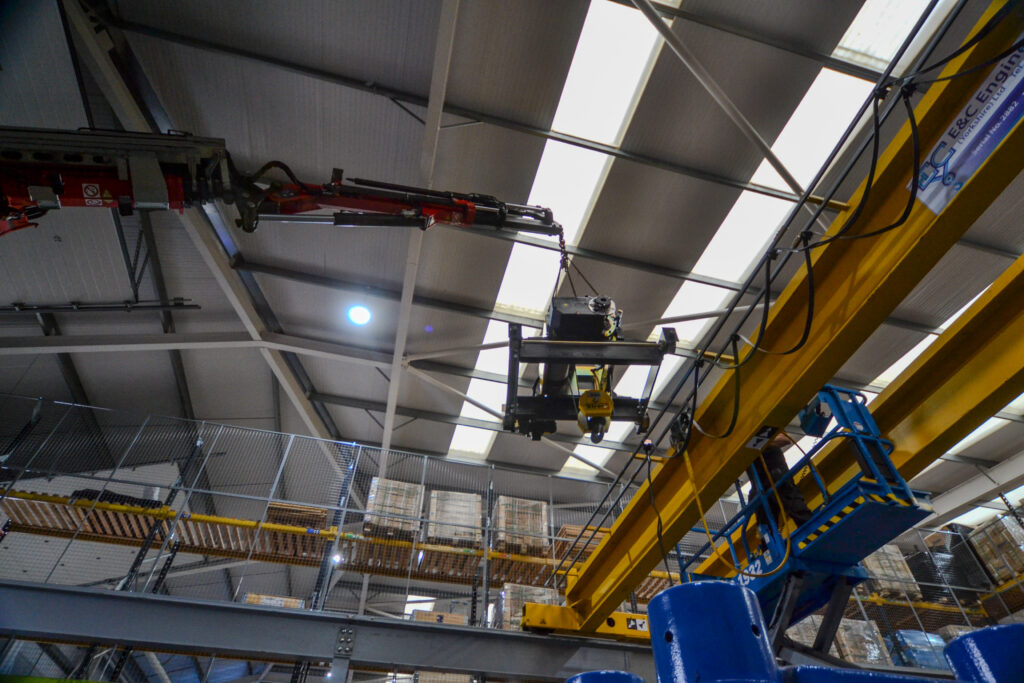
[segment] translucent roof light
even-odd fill
[[[928,0],[867,0],[834,51],[833,57],[882,72],[891,60],[928,4]],[[951,3],[947,1],[939,4],[922,31],[922,35],[929,35],[934,24],[948,13]]]
[[[619,144],[648,78],[662,41],[655,28],[634,8],[608,2],[591,2],[552,124],[553,130],[611,145]],[[562,225],[567,244],[577,243],[612,163],[610,156],[552,140],[546,142],[527,203],[549,207]],[[497,297],[496,308],[537,314],[546,311],[559,273],[559,254],[517,244],[513,247]],[[459,426],[455,431],[449,451],[485,455],[493,444],[494,432]],[[476,367],[494,372],[507,372],[507,350],[481,352]],[[496,384],[473,379],[466,394],[500,410],[500,402],[490,395]],[[463,406],[462,415],[475,416],[484,412],[467,403]],[[596,449],[602,452],[591,456],[592,461],[611,456],[609,449]],[[489,324],[485,342],[494,335],[495,323]],[[501,338],[507,338],[504,324],[499,326]]]

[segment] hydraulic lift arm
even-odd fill
[[[336,208],[335,223],[340,226],[394,226],[426,228],[439,222],[465,227],[482,226],[551,235],[561,235],[561,226],[555,222],[549,209],[503,202],[492,196],[443,192],[361,179],[343,180],[341,170],[335,169],[329,182],[321,185],[304,183],[283,162],[271,161],[251,175],[240,172],[235,166],[221,139],[195,137],[190,135],[0,128],[0,235],[30,226],[48,211],[64,206],[114,208],[126,215],[137,209],[167,209],[179,211],[218,199],[235,204],[241,217],[237,225],[249,233],[257,228],[260,211],[290,214]],[[266,175],[275,169],[289,178],[286,184]]]
[[[757,452],[746,444],[765,427],[780,428],[789,422],[819,388],[823,386],[1019,173],[1024,155],[1024,134],[1018,125],[987,156],[976,171],[938,214],[917,200],[903,226],[868,239],[832,241],[812,254],[817,303],[811,334],[801,350],[788,356],[755,355],[742,367],[743,407],[728,438],[713,439],[695,430],[687,447],[695,478],[672,448],[653,474],[650,488],[645,481],[584,566],[567,575],[566,605],[557,624],[540,625],[531,620],[531,606],[526,607],[524,626],[593,631],[662,559],[655,530],[660,517],[665,544],[673,544],[698,522],[696,495],[708,508],[754,461]],[[904,126],[879,160],[875,183],[862,215],[848,235],[866,234],[887,226],[902,211],[913,169],[913,146],[909,124]],[[983,68],[954,79],[937,82],[927,91],[915,109],[922,149],[932,150],[956,115],[987,76]],[[807,272],[801,268],[771,310],[765,343],[766,348],[787,348],[801,337],[807,314]],[[1015,11],[984,39],[948,63],[944,76],[971,67],[1015,43],[1024,27],[1024,17]],[[695,420],[709,433],[724,433],[732,415],[736,375],[728,372],[696,410]],[[980,27],[1004,4],[996,2],[981,19]],[[844,225],[848,211],[838,215],[829,233]],[[849,204],[856,206],[865,189],[863,183]]]

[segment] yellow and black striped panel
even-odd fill
[[[902,498],[891,492],[885,496],[877,494],[869,494],[869,497],[874,501],[885,504],[890,503],[895,503],[900,505],[909,507],[914,505],[913,501]]]
[[[798,544],[798,548],[802,550],[815,540],[826,532],[845,517],[866,501],[865,496],[859,496],[826,522],[821,525]]]

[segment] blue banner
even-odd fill
[[[939,214],[1024,116],[1024,46],[1005,58],[994,67],[985,81],[950,124],[942,137],[928,155],[923,158],[918,179],[918,198],[936,214]]]

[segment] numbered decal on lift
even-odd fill
[[[626,623],[627,629],[644,632],[648,632],[648,621],[644,618],[627,618]]]
[[[776,427],[765,425],[760,428],[752,439],[746,444],[747,448],[751,448],[757,450],[762,450],[769,442],[772,436],[778,429]]]

